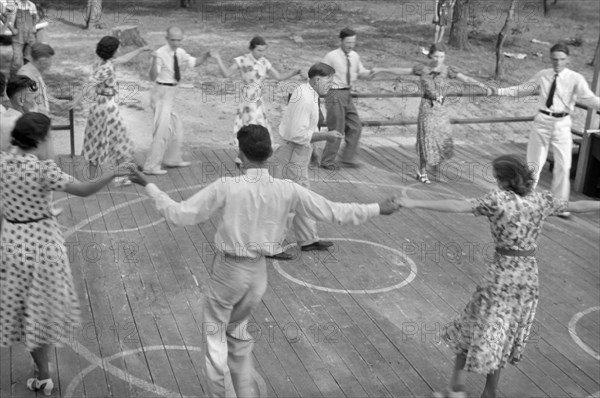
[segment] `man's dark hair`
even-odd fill
[[[240,151],[251,161],[261,163],[266,161],[272,155],[271,141],[268,129],[262,126],[252,124],[243,127],[238,131],[237,136]]]
[[[315,64],[309,69],[308,74],[309,79],[314,77],[315,76],[320,76],[324,77],[334,75],[335,73],[335,69],[329,65],[321,62]]]
[[[567,44],[563,43],[558,43],[554,45],[553,45],[550,50],[550,53],[557,52],[562,52],[566,54],[567,55],[569,55],[569,48]]]
[[[345,28],[341,30],[339,36],[341,40],[346,39],[344,38],[349,37],[356,36],[356,32],[353,30],[349,28]]]
[[[264,38],[260,36],[255,36],[255,38],[254,36],[250,42],[249,47],[250,51],[251,50],[255,49],[257,46],[266,45],[268,45],[267,44]]]

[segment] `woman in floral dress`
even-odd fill
[[[276,80],[280,81],[288,79],[296,75],[302,73],[300,69],[294,70],[284,75],[280,74],[264,56],[267,49],[266,41],[261,36],[256,36],[250,42],[249,48],[250,52],[244,55],[234,58],[234,62],[228,70],[224,65],[218,52],[211,51],[211,55],[215,58],[224,77],[229,77],[237,71],[240,73],[244,85],[238,93],[242,100],[238,109],[234,123],[231,144],[237,146],[236,136],[241,127],[252,124],[260,125],[265,127],[271,132],[266,115],[264,103],[262,96],[263,83],[268,75]],[[240,164],[239,156],[236,160],[236,164]]]
[[[113,58],[120,44],[117,38],[110,36],[105,36],[98,42],[96,52],[99,59],[94,65],[91,79],[92,93],[83,93],[76,102],[77,103],[83,99],[83,95],[92,95],[93,100],[90,110],[84,135],[83,150],[83,156],[89,163],[89,178],[95,178],[98,166],[107,163],[119,164],[126,161],[132,161],[134,146],[128,135],[115,98],[117,94],[117,84],[115,72],[115,65],[128,62],[135,57],[145,51],[152,51],[147,47],[143,47],[117,58]],[[129,183],[127,178],[117,180],[124,184]]]
[[[0,207],[4,217],[1,227],[0,244],[0,346],[5,347],[23,343],[33,358],[38,370],[37,378],[27,379],[27,387],[35,391],[39,390],[49,396],[54,385],[49,370],[49,353],[52,345],[62,345],[57,336],[68,336],[68,327],[79,322],[80,310],[61,229],[52,210],[51,191],[63,191],[76,196],[89,196],[107,185],[117,173],[109,170],[92,182],[81,182],[64,173],[52,159],[53,153],[49,118],[43,114],[31,112],[19,117],[11,134],[11,151],[0,153]],[[134,165],[126,164],[117,175],[128,175]]]
[[[408,208],[418,208],[446,212],[466,213],[471,212],[477,216],[484,216],[488,218],[496,248],[494,258],[461,315],[445,333],[445,340],[453,346],[456,353],[456,362],[448,397],[465,397],[464,370],[487,375],[486,385],[481,397],[495,397],[500,371],[508,363],[515,364],[521,360],[535,315],[539,295],[538,272],[536,257],[537,241],[546,218],[566,210],[576,212],[600,211],[600,201],[589,201],[567,202],[554,198],[550,192],[540,192],[532,190],[534,181],[533,174],[525,162],[512,155],[504,155],[493,160],[493,170],[499,189],[480,198],[468,200],[447,200],[431,201],[400,199],[400,206]]]
[[[422,98],[419,109],[417,132],[417,142],[416,147],[419,159],[419,171],[416,178],[423,183],[430,184],[427,174],[427,165],[437,167],[444,160],[450,159],[454,152],[450,120],[444,96],[449,87],[448,79],[457,79],[463,82],[475,84],[491,94],[491,89],[484,84],[459,72],[456,68],[444,64],[446,50],[444,46],[438,43],[430,47],[428,56],[432,61],[427,65],[418,65],[412,68],[373,68],[373,74],[388,73],[399,75],[408,75],[413,74],[419,76],[422,89]]]

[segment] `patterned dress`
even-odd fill
[[[439,95],[444,95],[448,87],[447,78],[455,78],[459,72],[454,67],[443,66],[440,72],[432,71],[430,67],[423,65],[418,65],[413,68],[413,74],[420,76],[423,95],[420,105],[419,110],[417,129],[417,143],[416,148],[420,159],[424,159],[428,165],[433,166],[439,165],[443,161],[451,158],[454,154],[453,143],[451,136],[451,126],[447,108],[443,103],[439,103],[436,99]]]
[[[539,295],[537,262],[535,256],[507,256],[495,252],[493,259],[462,314],[445,333],[445,339],[455,350],[457,354],[467,355],[466,370],[482,374],[488,374],[504,367],[508,363],[515,364],[521,360],[534,319]],[[472,201],[473,214],[487,217],[491,224],[492,237],[497,248],[523,250],[537,249],[536,243],[541,231],[544,220],[549,216],[565,210],[567,202],[554,198],[550,192],[534,192],[524,197],[508,191],[495,191]]]
[[[66,335],[68,328],[79,322],[80,310],[74,286],[63,236],[58,223],[51,213],[51,193],[55,190],[63,190],[71,177],[63,173],[54,161],[41,161],[34,155],[2,152],[0,157],[0,207],[5,218],[2,224],[0,243],[0,303],[0,346],[11,346],[21,342],[31,351],[44,344],[61,345],[59,338]]]
[[[83,155],[86,160],[97,164],[108,163],[119,164],[133,159],[133,145],[128,135],[114,97],[117,93],[117,85],[114,67],[110,59],[97,62],[94,66],[91,81],[95,88],[95,97],[90,109],[84,136]]]
[[[235,58],[234,60],[238,66],[244,85],[241,94],[241,102],[236,115],[233,128],[233,143],[237,144],[236,136],[238,131],[244,126],[251,124],[257,124],[265,127],[270,131],[262,96],[262,85],[272,65],[266,58],[262,57],[257,61],[250,52],[248,54]]]

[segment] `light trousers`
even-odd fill
[[[173,103],[177,88],[175,87],[160,85],[156,84],[151,91],[151,104],[154,114],[154,124],[153,139],[150,151],[144,165],[144,170],[157,170],[161,168],[161,164],[176,165],[183,162],[181,147],[183,139],[183,129],[181,121],[177,114],[173,110]]]
[[[249,319],[265,293],[267,285],[267,275],[265,257],[254,259],[242,257],[231,257],[218,253],[213,262],[213,269],[203,307],[202,327],[204,359],[203,369],[207,390],[206,397],[257,397],[259,392],[253,377],[252,351],[254,343],[246,328]]]
[[[312,144],[302,145],[288,141],[285,141],[275,152],[273,157],[276,162],[274,176],[276,178],[289,179],[310,190],[310,185],[308,172],[312,151]],[[312,218],[296,214],[293,218],[292,226],[295,233],[297,242],[299,246],[309,245],[319,240],[316,221]]]
[[[538,112],[534,120],[534,129],[531,131],[527,148],[527,163],[534,168],[535,185],[537,185],[543,167],[547,159],[549,149],[551,148],[554,156],[554,164],[551,191],[555,197],[565,200],[569,200],[570,188],[570,170],[572,162],[572,148],[573,144],[571,130],[572,121],[570,116],[559,118],[552,117]]]

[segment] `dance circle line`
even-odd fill
[[[568,326],[568,330],[571,336],[575,343],[587,353],[596,359],[600,361],[600,354],[591,348],[581,340],[576,332],[576,326],[579,320],[584,316],[592,312],[596,311],[600,311],[600,305],[595,307],[591,307],[574,315],[569,322]]]
[[[401,258],[405,258],[410,267],[410,274],[406,279],[399,283],[388,287],[373,289],[362,289],[358,290],[338,289],[325,287],[306,282],[296,278],[284,271],[277,260],[273,260],[273,266],[282,276],[291,281],[305,287],[327,292],[332,293],[361,294],[370,294],[383,293],[398,289],[411,283],[417,274],[417,267],[413,260],[406,256],[402,251],[374,242],[356,239],[346,238],[323,238],[332,241],[347,241],[371,245],[388,250],[401,256]],[[284,247],[284,251],[296,245],[295,242]]]
[[[76,232],[94,232],[94,230],[83,230],[82,227],[104,216],[120,209],[143,201],[149,199],[149,196],[137,194],[141,196],[140,197],[131,201],[127,201],[112,207],[103,212],[102,211],[78,223],[74,226],[70,227],[65,231],[64,236],[66,238]],[[186,187],[180,189],[178,188],[166,191],[167,194],[193,189],[205,186],[207,184],[197,184],[197,185]],[[132,229],[128,229],[127,231],[136,231],[146,227],[153,226],[165,220],[161,217],[160,219],[152,223]],[[104,233],[111,233],[126,232],[122,229],[114,230],[98,231]],[[54,204],[58,203],[67,199],[67,197],[54,201]],[[104,194],[111,194],[108,192],[100,192]]]
[[[112,361],[118,358],[143,352],[174,350],[184,350],[189,351],[202,352],[201,347],[190,346],[162,345],[151,346],[128,350],[117,353],[105,358],[98,357],[77,341],[73,342],[67,341],[63,341],[68,345],[77,353],[87,359],[91,364],[76,375],[67,387],[65,394],[65,398],[72,398],[76,389],[86,375],[98,368],[102,368],[107,372],[120,379],[152,393],[165,397],[171,398],[182,397],[180,393],[170,391],[157,385],[134,376],[110,363]],[[252,369],[252,376],[258,387],[260,397],[267,397],[267,392],[266,382],[255,369]],[[182,398],[193,398],[184,396]]]

